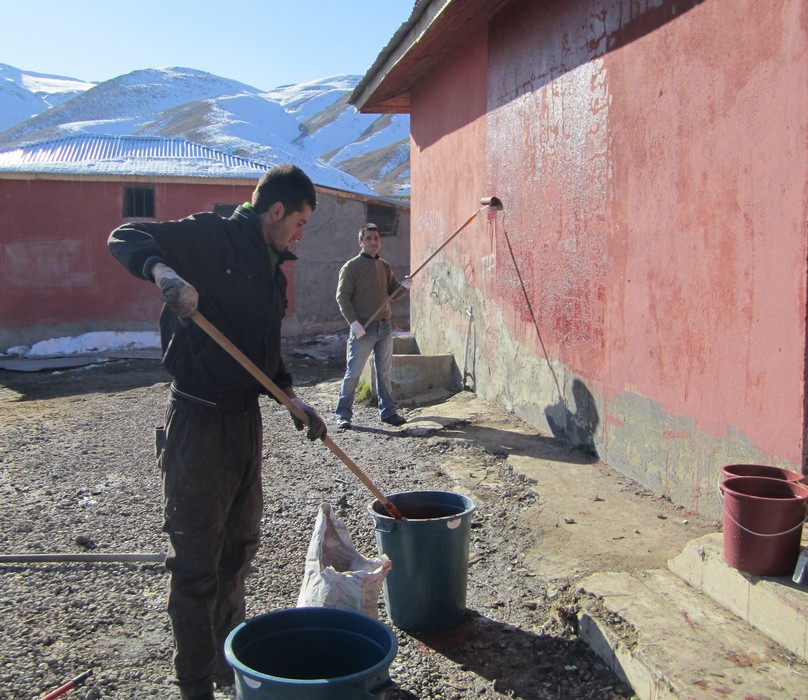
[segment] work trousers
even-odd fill
[[[366,363],[372,352],[375,370],[378,400],[379,417],[385,419],[396,413],[397,405],[393,397],[391,379],[393,348],[392,328],[388,318],[369,324],[363,337],[357,339],[351,331],[349,335],[346,352],[346,371],[343,378],[335,414],[338,419],[351,420],[356,389]]]
[[[163,526],[171,541],[165,564],[170,576],[168,607],[174,641],[174,662],[177,679],[184,698],[212,691],[215,682],[229,682],[233,674],[224,656],[224,643],[230,631],[245,619],[245,581],[251,561],[259,547],[263,499],[261,481],[262,451],[262,420],[257,403],[243,411],[227,411],[171,395],[169,400],[164,427],[158,430],[158,463],[162,473],[165,521]]]

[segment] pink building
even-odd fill
[[[504,213],[484,212],[416,278],[411,299],[412,329],[423,353],[451,352],[462,367],[467,346],[473,349],[471,388],[543,429],[592,450],[607,463],[678,503],[714,516],[721,512],[715,486],[721,465],[746,461],[806,470],[806,232],[808,217],[808,4],[799,0],[713,0],[421,0],[350,97],[362,113],[410,113],[413,229],[411,252],[414,269],[472,213],[486,194],[502,198]]]
[[[155,330],[161,305],[158,291],[127,273],[109,254],[106,243],[110,231],[131,219],[163,220],[178,219],[200,211],[217,211],[227,215],[239,204],[249,200],[259,179],[270,166],[179,139],[81,135],[26,145],[0,152],[0,350],[45,339],[106,330]],[[318,206],[307,227],[306,238],[297,251],[300,261],[285,267],[290,279],[290,308],[283,328],[289,336],[337,331],[346,327],[334,298],[340,264],[357,253],[356,234],[369,219],[379,224],[385,234],[385,256],[402,276],[409,270],[409,208],[381,198],[316,185]],[[398,325],[408,325],[408,306],[403,302],[396,307]]]

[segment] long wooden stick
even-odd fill
[[[484,205],[477,210],[442,244],[408,276],[411,279],[419,272],[447,245],[466,227],[474,220],[478,213],[488,205]],[[385,306],[396,298],[401,287],[399,287],[378,307],[369,319],[364,325],[365,330],[372,323],[385,307]]]
[[[296,417],[308,426],[310,421],[307,415],[296,406],[288,395],[284,392],[242,352],[198,311],[190,318],[226,351]],[[324,443],[360,480],[382,504],[391,516],[399,520],[405,519],[395,505],[389,501],[368,477],[364,473],[328,435],[321,438]]]

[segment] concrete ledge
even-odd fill
[[[415,337],[410,335],[403,336],[401,335],[394,335],[393,340],[393,351],[394,355],[418,355],[420,352]]]
[[[454,363],[454,356],[450,355],[394,355],[391,379],[394,395],[398,397],[410,397],[443,389],[451,394]]]
[[[710,599],[691,588],[670,571],[652,570],[633,575],[622,573],[598,573],[585,578],[580,585],[579,635],[642,700],[698,699],[745,700],[752,698],[808,698],[808,666],[789,657],[782,648]]]
[[[455,386],[455,367],[454,356],[450,354],[434,355],[420,355],[416,340],[413,336],[394,336],[391,378],[393,393],[398,401],[405,402],[411,398],[428,396],[432,401],[450,396],[460,390],[460,386]],[[377,396],[376,377],[372,357],[364,367],[361,379],[370,386],[372,396]]]
[[[802,659],[808,661],[808,590],[796,586],[789,577],[762,577],[747,575],[727,565],[723,557],[723,541],[721,533],[713,533],[689,542],[683,552],[669,562],[667,567],[684,581],[726,608]]]

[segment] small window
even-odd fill
[[[394,207],[375,204],[368,204],[367,213],[367,221],[373,223],[377,226],[381,237],[389,237],[398,235],[398,209]]]
[[[235,211],[238,205],[232,204],[215,204],[213,208],[213,213],[225,218],[229,218]]]
[[[124,205],[123,218],[155,218],[154,188],[132,187],[127,187],[124,193]]]

